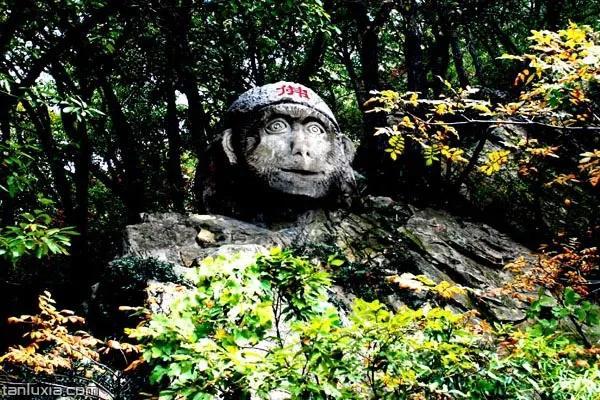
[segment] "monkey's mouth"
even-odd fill
[[[314,171],[301,169],[285,168],[281,168],[281,171],[289,173],[292,173],[305,176],[315,176],[320,175],[323,173],[319,171]]]

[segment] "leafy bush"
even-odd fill
[[[174,271],[173,264],[152,258],[144,258],[133,256],[127,256],[112,261],[106,269],[94,291],[94,300],[92,304],[91,314],[95,323],[94,329],[107,335],[116,332],[120,332],[131,323],[131,319],[123,313],[119,312],[119,306],[142,306],[146,298],[146,290],[148,281],[153,280],[165,282],[183,283],[183,279]]]
[[[148,280],[157,280],[161,282],[170,282],[181,283],[183,279],[174,272],[173,264],[152,258],[144,258],[133,256],[126,256],[112,261],[103,278],[104,282],[110,285],[111,297],[117,297],[121,304],[141,304],[144,299],[144,289],[146,288]]]
[[[521,61],[526,67],[515,79],[514,84],[522,89],[518,101],[505,104],[472,98],[480,90],[476,88],[453,88],[449,82],[444,81],[447,92],[436,99],[422,99],[417,92],[400,93],[390,90],[381,91],[366,103],[375,104],[371,111],[392,112],[392,126],[377,128],[375,135],[387,135],[388,148],[384,151],[394,160],[404,153],[407,142],[416,143],[421,150],[426,165],[443,164],[448,177],[454,176],[459,183],[479,163],[477,170],[485,175],[492,175],[509,165],[510,158],[518,158],[520,176],[540,174],[538,162],[547,163],[553,159],[577,157],[559,150],[571,140],[580,140],[574,134],[578,132],[597,132],[600,128],[600,118],[597,112],[597,90],[600,77],[597,67],[600,57],[600,33],[588,26],[571,23],[566,29],[556,32],[535,30],[529,39],[531,53],[518,56],[505,54],[501,58]],[[490,149],[485,156],[485,160],[480,163],[478,157],[489,135],[480,135],[479,150],[474,150],[468,159],[458,130],[462,125],[522,125],[534,128],[530,135],[515,143],[508,143],[505,149]],[[594,187],[600,182],[600,150],[588,148],[579,155],[579,163],[555,173],[547,185],[561,185],[586,181]],[[563,134],[543,135],[548,128],[563,132]]]
[[[73,327],[84,324],[85,320],[69,310],[57,310],[55,302],[47,291],[38,297],[39,313],[35,315],[25,315],[9,318],[9,323],[24,325],[29,328],[24,336],[28,342],[24,345],[12,345],[6,353],[0,356],[0,379],[3,384],[23,385],[25,383],[60,388],[65,390],[93,386],[99,390],[100,395],[112,398],[127,399],[133,398],[134,389],[133,382],[123,376],[122,372],[101,361],[101,355],[116,353],[120,363],[127,362],[127,355],[138,352],[136,346],[111,340],[102,341],[82,330],[73,331]],[[34,399],[56,398],[51,395],[47,395],[40,389]]]
[[[48,226],[52,221],[52,217],[40,210],[34,210],[33,213],[26,212],[20,215],[20,220],[17,224],[0,228],[0,256],[5,258],[14,263],[27,254],[32,254],[38,259],[46,256],[49,254],[61,254],[68,255],[68,247],[70,246],[72,237],[78,234],[72,227],[60,228],[52,228]]]
[[[151,378],[152,382],[169,383],[169,388],[161,393],[166,398],[175,398],[178,394],[191,398],[202,395],[208,398],[219,395],[231,398],[236,398],[259,383],[254,372],[262,364],[270,346],[284,344],[284,336],[281,330],[284,320],[306,320],[325,311],[335,314],[333,308],[327,304],[325,290],[330,281],[327,274],[305,260],[293,257],[289,252],[273,251],[270,256],[257,259],[238,256],[231,259],[221,257],[205,259],[191,278],[197,287],[190,296],[184,296],[172,305],[170,315],[154,315],[149,324],[130,331],[130,336],[151,341],[143,353],[144,359],[155,365]]]
[[[144,324],[127,332],[143,342],[143,359],[154,368],[150,379],[162,388],[161,398],[226,399],[249,398],[250,394],[262,399],[278,392],[283,398],[302,399],[535,399],[595,399],[600,393],[600,374],[597,348],[587,348],[578,343],[579,337],[557,327],[552,331],[539,329],[540,321],[532,320],[532,327],[522,330],[507,326],[492,326],[478,319],[475,312],[455,313],[448,309],[428,306],[415,310],[405,307],[394,313],[378,301],[368,302],[357,298],[349,316],[342,315],[327,302],[326,290],[330,284],[328,274],[322,268],[288,252],[275,249],[268,255],[207,258],[193,274],[194,290],[180,296],[172,305],[168,315],[154,315]]]
[[[40,192],[33,195],[28,193],[35,201],[38,207],[30,212],[20,209],[15,222],[5,227],[0,226],[0,256],[14,264],[25,255],[33,255],[39,259],[50,254],[68,254],[68,247],[70,246],[72,237],[78,234],[73,227],[50,227],[53,220],[46,209],[53,209],[54,201],[44,197]],[[0,144],[1,168],[0,173],[0,205],[12,214],[14,203],[25,203],[25,199],[18,197],[30,192],[36,192],[40,181],[33,173],[39,150],[33,146],[23,145],[13,141],[8,141]]]

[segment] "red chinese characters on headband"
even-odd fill
[[[303,97],[308,99],[309,97],[307,90],[303,88],[300,86],[296,86],[283,84],[276,90],[278,90],[278,94],[279,96],[288,95],[296,95],[300,97]]]

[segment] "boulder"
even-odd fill
[[[511,299],[491,297],[487,292],[506,283],[512,278],[502,266],[519,256],[529,256],[530,251],[507,236],[485,224],[454,216],[443,210],[420,209],[382,197],[367,197],[360,209],[318,210],[305,213],[294,222],[263,226],[219,215],[184,215],[169,213],[145,215],[141,224],[127,226],[125,243],[126,255],[155,258],[172,263],[180,274],[197,265],[202,258],[217,254],[231,254],[237,252],[260,252],[274,246],[297,249],[298,253],[323,259],[333,252],[346,260],[346,265],[332,272],[336,286],[332,296],[347,305],[353,296],[378,298],[395,308],[403,304],[419,306],[424,300],[390,282],[389,277],[405,273],[424,275],[437,282],[444,281],[468,288],[467,295],[457,299],[456,306],[460,309],[476,308],[486,317],[501,321],[517,322],[525,318],[521,305]],[[161,284],[153,281],[152,292],[166,296],[157,286]],[[160,309],[161,300],[152,295],[150,302]]]

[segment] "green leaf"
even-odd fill
[[[50,239],[46,237],[42,237],[41,239],[48,247],[51,252],[55,254],[62,252],[63,249],[55,243]]]
[[[545,307],[552,307],[556,304],[556,300],[552,297],[547,295],[542,295],[541,297],[540,295],[539,302],[540,306]]]
[[[587,313],[583,308],[579,307],[577,307],[574,311],[574,313],[578,319],[579,321],[584,322],[586,321]]]
[[[575,305],[580,300],[581,296],[577,293],[570,287],[566,287],[563,296],[565,305],[569,306],[571,305]]]
[[[555,317],[560,319],[568,317],[570,313],[569,309],[565,307],[556,307],[552,309],[552,313]]]
[[[595,306],[587,312],[587,317],[586,322],[589,326],[596,327],[600,324],[600,308],[597,306]]]
[[[344,260],[335,258],[329,261],[329,263],[330,265],[338,267],[343,265],[345,262]]]

